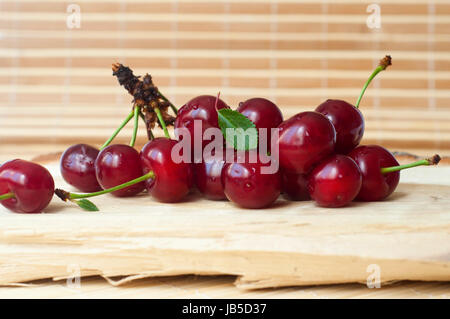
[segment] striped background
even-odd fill
[[[0,161],[16,157],[28,158],[43,153],[64,150],[68,145],[78,142],[101,144],[129,112],[131,98],[111,75],[111,63],[121,62],[135,70],[135,74],[150,73],[162,92],[179,107],[198,94],[220,94],[234,108],[241,101],[254,96],[266,97],[277,103],[287,117],[304,110],[312,110],[326,98],[339,98],[354,103],[364,82],[378,62],[386,53],[393,56],[393,66],[379,76],[368,89],[360,106],[367,120],[364,143],[378,143],[395,150],[405,150],[424,155],[439,151],[443,155],[450,155],[450,1],[436,0],[363,1],[225,0],[180,0],[176,1],[140,0],[73,0],[81,9],[81,28],[70,29],[66,25],[68,2],[62,1],[0,0]],[[371,13],[366,10],[370,3],[377,3],[381,9],[381,29],[370,29],[365,22]],[[119,141],[128,142],[131,132],[131,126],[119,135]],[[146,134],[142,131],[139,143],[144,143]]]

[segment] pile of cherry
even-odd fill
[[[313,111],[302,112],[284,121],[280,109],[272,102],[263,98],[252,98],[240,104],[236,111],[248,118],[257,129],[279,128],[279,170],[269,174],[261,173],[262,162],[256,149],[245,151],[244,156],[256,151],[257,161],[227,161],[223,158],[204,158],[196,163],[174,162],[170,153],[179,141],[170,138],[165,128],[166,137],[152,138],[139,152],[134,148],[135,134],[130,145],[118,144],[110,145],[111,139],[100,149],[84,144],[79,144],[69,147],[62,155],[60,165],[62,176],[66,182],[85,193],[72,193],[55,188],[53,178],[46,168],[38,164],[18,159],[4,163],[0,168],[0,202],[12,211],[23,213],[39,213],[46,208],[55,194],[64,200],[74,202],[86,210],[97,210],[96,206],[85,198],[111,193],[118,197],[134,196],[146,190],[155,200],[167,203],[181,202],[195,187],[209,200],[229,200],[243,208],[265,208],[275,202],[281,193],[291,200],[313,200],[321,207],[342,207],[354,200],[367,201],[380,201],[389,196],[399,184],[399,173],[401,169],[422,165],[435,165],[441,160],[438,155],[406,165],[400,165],[392,154],[384,148],[376,145],[358,146],[364,134],[364,119],[358,107],[365,90],[374,76],[392,63],[390,57],[386,56],[368,79],[355,106],[341,100],[326,100]],[[179,109],[174,124],[175,128],[186,128],[194,136],[194,120],[201,120],[204,128],[219,127],[218,110],[230,107],[218,97],[203,95],[192,99]],[[134,112],[136,130],[137,112]]]

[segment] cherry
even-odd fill
[[[237,158],[233,163],[226,163],[222,171],[222,182],[224,189],[224,193],[229,200],[244,208],[251,208],[255,209],[268,207],[277,199],[280,194],[281,188],[281,176],[278,170],[273,173],[262,172],[261,169],[267,165],[262,163],[259,154],[255,155],[256,160],[254,164],[250,162],[250,153],[255,151],[249,151],[244,154],[245,158]]]
[[[99,152],[96,148],[86,144],[77,144],[70,147],[62,154],[60,162],[60,168],[61,174],[65,181],[83,192],[94,192],[102,189],[97,180],[94,165]]]
[[[270,101],[264,98],[252,98],[240,103],[236,111],[238,111],[252,121],[257,129],[267,129],[267,136],[270,137],[271,135],[271,128],[275,128],[282,123],[283,117],[281,112],[277,105]],[[271,143],[269,137],[267,143],[269,150]]]
[[[354,106],[343,100],[335,100],[329,99],[318,106],[315,111],[324,114],[334,125],[336,132],[336,146],[335,150],[337,153],[346,154],[359,145],[364,133],[364,119],[362,114],[358,108],[366,89],[376,75],[387,68],[391,63],[391,56],[386,56],[382,59],[381,59],[379,64],[372,73],[366,82],[359,96],[355,106]]]
[[[222,158],[217,158],[214,154],[204,157],[202,162],[194,164],[194,173],[195,183],[198,189],[207,199],[214,200],[222,200],[226,199],[221,179],[222,170],[225,164],[226,151],[224,149]]]
[[[194,120],[202,120],[202,137],[203,139],[203,134],[206,129],[212,127],[219,128],[217,109],[230,108],[222,100],[217,97],[206,95],[202,95],[192,99],[179,109],[174,125],[176,138],[179,138],[177,131],[177,129],[184,128],[188,128],[191,138],[190,145],[194,148]],[[208,141],[203,141],[203,146],[210,142]]]
[[[285,121],[279,125],[279,151],[280,165],[284,170],[300,174],[305,174],[309,172],[314,165],[331,154],[334,150],[336,138],[336,132],[331,122],[323,115],[317,112],[302,112]]]
[[[0,168],[0,201],[5,207],[15,212],[22,213],[40,213],[47,207],[53,197],[54,189],[54,181],[47,169],[40,165],[35,163],[18,159],[5,162]]]
[[[181,201],[189,192],[193,183],[192,168],[190,163],[181,162],[177,164],[172,157],[172,149],[178,142],[175,140],[164,138],[155,138],[144,146],[140,154],[140,160],[145,174],[153,170],[154,176],[146,180],[145,183],[149,194],[159,201],[168,203]]]
[[[362,180],[362,175],[356,163],[350,157],[343,155],[332,155],[319,163],[311,172],[308,177],[308,190],[311,197],[319,206],[328,207],[341,207],[346,205],[352,201],[358,194],[361,188]]]
[[[310,199],[310,196],[308,192],[307,186],[308,182],[307,175],[294,173],[290,172],[283,171],[281,172],[282,180],[282,191],[290,200],[301,201]]]
[[[127,145],[118,144],[114,144],[103,149],[99,154],[95,162],[95,168],[97,180],[103,189],[107,189],[121,184],[142,176],[143,171],[142,170],[139,154],[135,149]],[[141,182],[125,188],[112,192],[113,195],[119,197],[133,196],[141,192],[145,189],[145,184]]]
[[[365,201],[377,201],[382,200],[389,196],[396,188],[399,182],[400,175],[398,171],[386,174],[381,174],[381,168],[393,166],[398,166],[399,164],[393,155],[386,149],[380,146],[374,145],[370,145],[368,146],[360,146],[356,148],[348,154],[356,163],[359,167],[362,174],[362,184],[361,189],[357,197],[357,199]]]
[[[345,101],[328,99],[317,107],[315,111],[324,114],[333,124],[336,131],[336,145],[335,152],[342,154],[346,154],[359,145],[364,133],[364,129],[365,125],[363,115],[357,108]]]

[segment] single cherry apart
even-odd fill
[[[323,115],[317,112],[302,112],[294,116],[280,124],[279,141],[279,156],[281,168],[287,171],[299,174],[305,174],[309,172],[314,165],[331,154],[334,150],[336,138],[336,132],[331,122]]]
[[[307,175],[303,174],[299,174],[290,172],[283,171],[281,172],[282,180],[282,191],[288,199],[296,201],[310,200],[310,196],[307,188],[308,182]]]
[[[54,181],[47,169],[40,165],[35,163],[18,159],[5,162],[0,168],[0,201],[2,205],[11,210],[18,213],[40,213],[47,207],[53,197],[54,187]]]
[[[311,172],[308,176],[308,190],[311,197],[319,206],[326,207],[341,207],[346,205],[352,201],[358,194],[361,188],[362,180],[362,175],[356,163],[349,156],[339,155],[333,155],[320,162]]]
[[[140,153],[140,157],[144,173],[153,172],[154,176],[146,180],[145,184],[149,194],[157,200],[165,203],[179,202],[188,194],[193,183],[192,169],[191,164],[181,161],[181,158],[176,159],[177,151],[172,157],[172,149],[179,143],[175,140],[164,138],[156,138],[145,145]]]
[[[135,149],[127,145],[117,144],[113,144],[103,149],[99,154],[95,162],[96,178],[103,189],[108,189],[137,178],[143,175],[139,154]],[[145,189],[145,183],[138,183],[111,193],[115,196],[122,197],[133,196],[141,192]]]
[[[77,144],[70,147],[62,154],[60,162],[60,170],[62,176],[66,182],[83,192],[91,192],[98,191],[102,189],[97,180],[95,170],[95,161],[99,153],[98,149],[92,146],[85,144]]]
[[[281,178],[279,170],[272,172],[263,170],[269,164],[263,164],[259,154],[253,150],[244,153],[245,158],[236,157],[236,160],[232,163],[226,163],[222,171],[222,182],[226,197],[231,201],[244,208],[250,208],[255,209],[268,207],[279,197],[281,189]],[[253,152],[257,154],[254,154],[255,161],[251,160],[252,156],[249,154]]]

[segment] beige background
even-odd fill
[[[254,96],[266,97],[277,103],[287,117],[303,110],[311,110],[327,98],[339,98],[354,103],[364,82],[384,54],[392,54],[393,66],[379,75],[367,91],[360,107],[366,117],[366,132],[363,143],[377,143],[395,150],[402,150],[424,155],[438,152],[442,155],[450,155],[450,2],[441,0],[363,1],[268,1],[207,0],[151,1],[80,0],[72,1],[81,7],[81,28],[69,29],[66,24],[68,2],[19,0],[0,2],[0,161],[18,157],[29,159],[39,154],[60,151],[72,144],[80,142],[101,144],[129,112],[131,99],[111,75],[111,63],[122,62],[135,70],[135,74],[150,73],[162,92],[179,107],[189,99],[199,94],[216,94],[220,90],[222,98],[234,108],[241,101]],[[372,29],[367,26],[367,6],[377,2],[381,9],[381,29]],[[132,127],[121,132],[119,141],[128,142]],[[365,287],[338,286],[337,290],[358,292]],[[200,279],[194,286],[200,282],[214,291],[214,280]],[[418,296],[400,285],[392,287],[409,296]],[[423,290],[442,289],[442,284],[427,286]],[[231,280],[218,278],[221,285],[231,285]],[[139,145],[145,143],[145,134],[142,130]],[[178,287],[179,281],[175,279],[173,285]],[[187,276],[184,280],[197,280]]]

